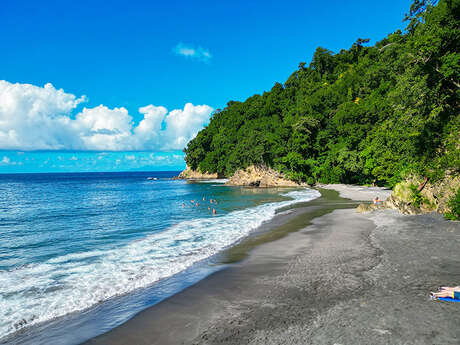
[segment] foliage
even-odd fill
[[[372,184],[393,186],[409,173],[416,173],[434,180],[442,178],[445,170],[460,172],[459,148],[460,118],[459,114],[460,36],[459,22],[460,0],[447,0],[435,1],[415,0],[406,19],[409,25],[404,33],[398,30],[372,46],[366,46],[370,40],[360,38],[348,49],[335,54],[326,48],[318,47],[309,66],[303,61],[284,84],[276,83],[270,91],[250,97],[244,102],[230,101],[224,109],[215,113],[208,126],[190,142],[185,150],[187,165],[192,168],[228,176],[238,169],[257,163],[264,163],[284,173],[291,179],[311,182]]]
[[[456,193],[451,199],[448,204],[450,211],[444,214],[447,219],[454,220],[460,220],[460,188],[459,188]]]
[[[420,208],[420,206],[424,200],[420,192],[417,187],[418,186],[412,185],[410,185],[412,203],[415,207]]]

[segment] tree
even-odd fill
[[[375,183],[392,186],[408,173],[418,173],[431,179],[441,178],[445,170],[459,171],[460,161],[459,145],[460,121],[459,109],[460,41],[460,0],[421,1],[415,0],[406,19],[410,21],[407,32],[398,30],[370,47],[368,38],[359,38],[348,50],[342,49],[337,55],[325,48],[317,47],[308,69],[303,61],[284,84],[275,83],[271,90],[248,98],[245,102],[230,101],[224,109],[215,112],[208,126],[191,141],[185,150],[187,164],[192,168],[227,175],[253,164],[264,163],[279,170],[292,179],[313,182]]]

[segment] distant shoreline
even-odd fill
[[[149,174],[162,173],[166,173],[170,174],[174,176],[178,175],[182,170],[159,170],[157,171],[94,171],[86,172],[82,171],[78,172],[17,172],[13,173],[7,172],[0,172],[0,177],[4,175],[12,175],[10,176],[19,175],[90,175],[111,174],[115,175],[120,174],[120,175],[125,174],[142,175]]]

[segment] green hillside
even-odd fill
[[[225,109],[215,112],[209,124],[185,147],[186,162],[191,169],[229,176],[236,170],[254,164],[264,163],[284,173],[292,180],[328,183],[372,183],[392,186],[410,171],[434,180],[441,178],[446,171],[458,173],[460,168],[460,125],[459,106],[460,84],[460,30],[459,26],[460,0],[423,1],[415,0],[406,19],[406,29],[391,34],[374,45],[368,46],[368,39],[358,39],[350,49],[334,53],[325,48],[318,47],[310,64],[301,63],[284,84],[276,83],[269,92],[253,96],[242,102],[230,101]]]

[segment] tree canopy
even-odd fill
[[[198,133],[185,149],[187,165],[192,169],[229,176],[238,169],[262,162],[286,174],[292,180],[329,183],[373,183],[392,186],[408,173],[413,172],[435,179],[440,178],[447,169],[459,173],[460,118],[459,114],[460,74],[460,30],[459,26],[460,0],[423,1],[415,0],[406,19],[408,26],[404,32],[398,30],[372,46],[367,46],[369,39],[360,38],[348,49],[335,54],[326,48],[318,47],[309,66],[303,61],[284,84],[276,83],[270,91],[250,97],[244,102],[230,101],[224,109],[215,112],[208,126]]]

